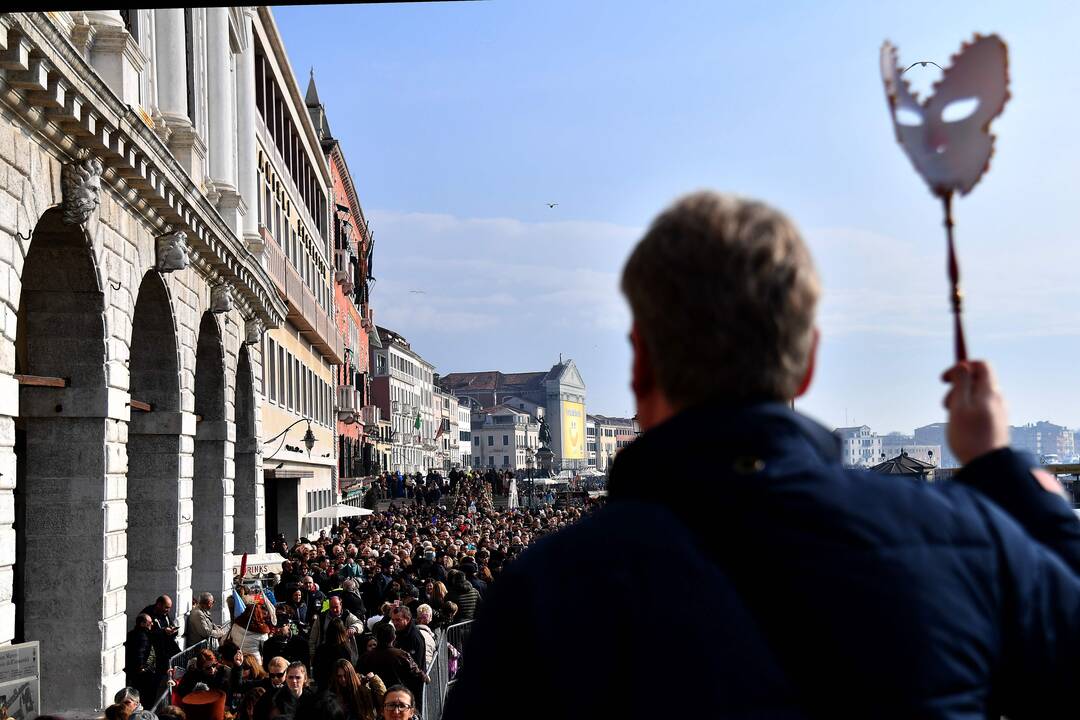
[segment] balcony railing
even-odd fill
[[[381,419],[381,410],[379,406],[375,405],[370,405],[362,407],[360,415],[360,419],[362,423],[368,426],[377,425]]]
[[[260,226],[260,232],[263,238],[268,271],[277,286],[280,296],[286,301],[288,308],[287,318],[316,349],[333,364],[343,364],[345,342],[330,317],[319,305],[314,295],[303,282],[301,276],[290,263],[274,237],[265,226]]]
[[[353,281],[354,277],[352,265],[352,252],[347,249],[339,249],[335,251],[335,281],[342,285],[342,289],[345,294],[351,293],[354,289],[354,285]]]
[[[339,385],[337,388],[337,403],[338,419],[347,422],[355,422],[357,414],[360,409],[358,405],[359,396],[356,387],[352,385]]]

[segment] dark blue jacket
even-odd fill
[[[780,404],[692,409],[649,431],[620,453],[612,471],[609,506],[576,526],[538,543],[493,584],[490,601],[464,652],[462,677],[448,700],[446,720],[513,716],[517,718],[652,718],[693,713],[705,717],[987,718],[999,712],[1015,718],[1058,716],[1071,701],[1080,668],[1080,523],[1064,500],[1041,489],[1025,456],[1005,450],[989,454],[963,470],[954,482],[929,483],[842,469],[836,439],[824,429]]]

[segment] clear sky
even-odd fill
[[[759,197],[785,210],[803,229],[826,285],[819,321],[823,335],[817,381],[799,407],[829,425],[868,424],[882,433],[942,420],[940,372],[951,362],[951,333],[940,208],[895,142],[879,76],[878,52],[884,38],[899,46],[901,64],[930,59],[943,66],[973,32],[998,32],[1009,45],[1012,98],[992,128],[998,139],[990,172],[954,209],[970,353],[995,363],[1016,425],[1042,419],[1080,427],[1080,248],[1076,236],[1080,165],[1080,77],[1075,54],[1080,3],[657,2],[653,0],[492,0],[485,2],[281,7],[274,13],[303,90],[312,65],[334,134],[340,139],[376,238],[373,301],[377,321],[403,334],[441,372],[546,370],[561,354],[576,361],[588,386],[588,411],[630,416],[628,312],[616,286],[622,262],[652,216],[678,195],[704,186]],[[928,91],[937,71],[918,67],[908,74],[917,90]]]

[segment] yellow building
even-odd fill
[[[305,518],[308,513],[338,502],[335,473],[336,422],[334,366],[342,363],[344,344],[333,318],[332,247],[327,214],[333,203],[330,172],[270,11],[261,7],[255,27],[254,78],[258,115],[254,127],[258,170],[258,219],[263,263],[289,309],[285,324],[264,336],[262,431],[266,527],[268,541],[281,532],[292,542],[298,536],[316,533],[328,523]]]

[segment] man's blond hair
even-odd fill
[[[815,310],[821,287],[809,253],[795,226],[781,213],[760,202],[704,190],[681,198],[657,217],[629,257],[620,282],[663,393],[678,408],[713,400],[736,402],[790,399],[795,395],[808,367],[813,340]]]

